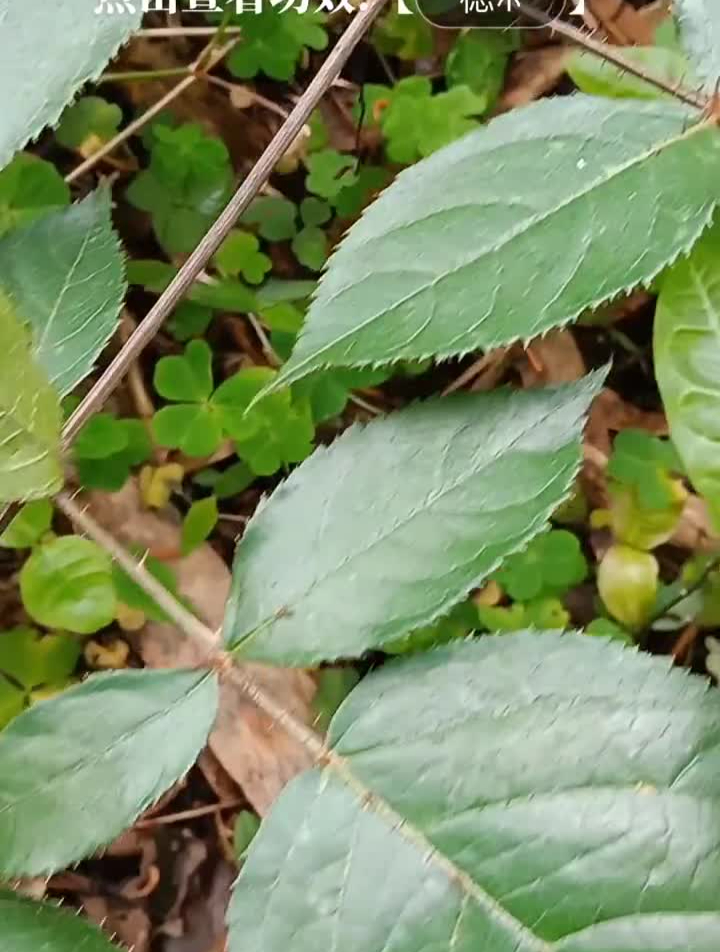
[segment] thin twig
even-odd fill
[[[101,160],[129,138],[138,132],[155,116],[165,108],[203,75],[199,68],[201,61],[206,53],[205,49],[195,62],[188,67],[188,75],[178,83],[140,116],[127,125],[114,137],[73,170],[65,177],[65,181],[70,184],[92,169]],[[218,49],[211,53],[204,70],[208,71],[216,66],[238,42],[237,36]]]
[[[152,828],[159,825],[167,825],[194,819],[236,808],[243,805],[246,801],[242,798],[233,800],[206,805],[169,814],[165,814],[138,821],[133,825],[135,829]]]
[[[367,7],[356,15],[288,117],[218,218],[121,350],[82,401],[67,423],[63,433],[65,446],[69,445],[87,420],[102,406],[121,381],[127,369],[154,337],[164,320],[175,308],[227,236],[238,218],[267,181],[277,162],[295,140],[325,92],[339,74],[350,55],[388,0],[371,0]]]
[[[101,546],[122,569],[151,597],[174,624],[182,631],[206,649],[208,662],[211,663],[217,649],[216,636],[191,612],[180,602],[139,562],[108,532],[97,523],[69,492],[62,490],[55,498],[56,505],[80,531]]]
[[[537,23],[547,27],[579,46],[683,102],[700,110],[705,110],[708,105],[708,99],[680,86],[676,86],[648,72],[638,65],[628,60],[612,46],[596,40],[580,29],[559,19],[555,19],[523,2],[518,2],[518,9],[527,17]]]
[[[216,27],[162,27],[158,28],[146,28],[138,30],[132,35],[131,39],[139,38],[201,37],[214,36],[216,32]],[[233,27],[229,26],[224,29],[225,36],[235,36],[240,35],[242,31],[241,27]]]

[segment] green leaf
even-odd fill
[[[172,356],[161,358],[156,365],[154,375],[154,385],[157,392],[166,399],[178,401],[202,401],[209,398],[213,390],[212,349],[203,339],[187,343],[183,356]]]
[[[720,76],[720,10],[714,0],[674,0],[673,8],[679,26],[681,42],[691,60],[694,73],[703,80],[708,91],[713,93]]]
[[[566,530],[554,530],[534,539],[524,551],[510,555],[494,578],[512,599],[523,602],[543,596],[563,594],[584,580],[587,575],[588,567],[577,536]]]
[[[222,432],[219,421],[213,413],[211,407],[205,404],[181,403],[163,408],[154,415],[152,423],[154,437],[159,445],[169,448],[180,448],[186,455],[198,457],[209,456],[217,450],[222,440]]]
[[[19,153],[6,168],[0,171],[0,236],[10,229],[41,217],[49,211],[70,204],[70,189],[56,169],[54,165],[28,153]]]
[[[210,325],[213,315],[212,311],[209,307],[205,307],[189,301],[185,301],[178,305],[167,324],[167,328],[176,340],[183,342],[195,337],[200,337],[204,335]]]
[[[250,845],[260,826],[260,820],[257,815],[247,810],[243,810],[238,813],[235,821],[233,841],[233,851],[238,862],[243,859]]]
[[[224,432],[235,441],[238,454],[257,475],[273,475],[282,465],[301,461],[311,453],[314,428],[309,403],[305,400],[296,400],[287,388],[255,402],[259,395],[276,376],[276,372],[268,368],[252,367],[240,371],[223,383],[213,395],[212,405],[221,422]]]
[[[19,321],[16,312],[0,291],[0,502],[24,501],[46,497],[57,491],[63,482],[60,460],[60,440],[61,410],[57,395],[48,382],[42,369],[32,361],[30,337]]]
[[[59,143],[68,149],[80,149],[91,139],[101,144],[113,138],[119,129],[123,116],[119,106],[98,96],[84,96],[65,110],[55,134]]]
[[[591,95],[622,98],[659,99],[670,95],[656,87],[589,52],[579,51],[573,54],[567,63],[567,71],[574,83],[583,92]],[[680,52],[662,47],[626,47],[622,55],[627,61],[643,69],[649,74],[661,79],[673,86],[678,86],[686,83],[689,69],[687,59]]]
[[[358,671],[353,667],[329,667],[321,670],[317,673],[317,689],[312,701],[312,708],[316,715],[313,724],[316,730],[326,732],[333,717],[342,703],[356,685],[360,679]]]
[[[717,157],[720,153],[720,133],[710,126],[687,128],[692,113],[673,102],[606,101],[580,95],[539,102],[501,117],[402,174],[365,213],[332,256],[293,355],[280,374],[278,387],[327,366],[358,366],[434,356],[443,358],[532,338],[631,287],[646,282],[693,244],[710,220],[718,195]]]
[[[76,536],[66,536],[51,540],[35,549],[25,563],[20,574],[20,585],[23,603],[29,615],[37,622],[48,627],[56,627],[83,634],[91,634],[111,623],[115,614],[115,594],[112,581],[110,557],[95,542]]]
[[[390,161],[408,164],[426,156],[466,134],[477,126],[476,117],[481,115],[487,110],[487,97],[478,95],[465,86],[454,86],[449,91],[433,95],[432,84],[428,78],[415,76],[402,80],[391,90],[388,107],[382,112],[381,127],[387,139],[387,154]],[[406,86],[410,94],[403,94]]]
[[[296,232],[296,223],[297,209],[294,203],[280,196],[262,196],[253,200],[249,207],[240,219],[243,224],[257,224],[259,235],[269,241],[280,241],[292,238]]]
[[[159,126],[155,129],[150,166],[136,177],[125,194],[132,205],[151,214],[156,238],[170,255],[191,251],[226,204],[232,191],[233,172],[228,151],[222,139],[207,135],[198,124],[184,124],[176,128]]]
[[[238,461],[222,471],[211,469],[204,470],[195,477],[195,482],[208,488],[212,489],[217,499],[223,499],[235,496],[242,492],[252,484],[256,476],[244,461]]]
[[[285,789],[255,838],[234,892],[229,914],[230,952],[310,950],[336,947],[351,952],[375,952],[380,949],[503,952],[714,952],[720,941],[716,883],[720,870],[715,817],[720,787],[717,765],[720,710],[705,680],[671,668],[665,659],[638,654],[616,642],[574,634],[524,632],[457,644],[387,666],[365,678],[343,705],[330,726],[330,766],[304,774]]]
[[[111,223],[109,190],[100,189],[75,205],[52,213],[22,228],[15,229],[0,241],[0,287],[14,302],[19,316],[32,326],[34,340],[33,353],[62,397],[92,371],[96,359],[115,330],[125,291],[122,253]]]
[[[27,627],[20,627],[0,633],[0,672],[11,677],[29,692],[42,686],[62,684],[73,672],[81,653],[81,646],[79,640],[66,634],[58,633],[41,635],[37,630]]]
[[[373,32],[373,43],[380,52],[396,56],[403,60],[414,60],[433,56],[434,51],[432,27],[418,11],[414,0],[406,1],[405,5],[410,14],[406,11],[394,6],[379,20]]]
[[[579,441],[585,413],[603,378],[597,375],[558,389],[466,395],[419,404],[363,427],[353,426],[328,448],[320,450],[288,478],[248,524],[236,554],[232,589],[224,626],[226,642],[241,656],[271,663],[305,665],[340,657],[354,657],[393,641],[443,615],[498,568],[500,561],[540,532],[571,486],[579,465]]]
[[[133,31],[140,26],[142,15],[140,4],[133,4],[130,10],[96,14],[88,0],[64,0],[60,3],[31,10],[11,0],[0,0],[0,88],[7,90],[0,122],[0,169],[7,164],[14,153],[47,126],[56,122],[65,106],[88,80],[95,79]],[[42,56],[36,55],[41,42]]]
[[[505,73],[510,55],[519,45],[517,33],[494,30],[473,29],[461,34],[456,41],[446,60],[445,67],[445,75],[449,87],[463,85],[485,100],[485,111],[490,110],[495,104],[504,84]]]
[[[313,196],[308,196],[300,203],[300,214],[304,224],[308,226],[318,226],[326,223],[332,218],[332,209],[328,203]]]
[[[235,229],[227,237],[214,257],[214,262],[221,273],[234,277],[240,274],[251,284],[258,284],[262,282],[267,272],[271,270],[272,263],[269,257],[259,251],[259,242],[255,235]]]
[[[232,279],[219,279],[207,284],[199,282],[192,286],[188,294],[189,301],[202,307],[243,313],[256,310],[258,302],[253,292],[240,282]],[[159,294],[164,290],[179,270],[166,262],[145,259],[130,261],[128,267],[128,279],[130,284],[140,284],[153,293]],[[306,282],[295,282],[300,285]]]
[[[87,488],[94,488],[112,492],[119,491],[127,480],[133,467],[145,462],[150,458],[152,447],[149,435],[144,422],[137,419],[116,419],[112,414],[107,414],[114,422],[112,441],[107,441],[102,449],[96,440],[91,440],[85,432],[85,428],[81,430],[73,446],[73,453],[80,483]],[[98,414],[88,422],[87,427],[104,414]],[[115,445],[120,445],[119,449],[113,452],[107,452]],[[82,451],[89,452],[94,455],[84,456]],[[101,458],[96,455],[102,451],[106,452]]]
[[[78,434],[74,444],[74,451],[78,457],[86,459],[101,459],[115,454],[126,448],[128,440],[127,433],[118,419],[111,413],[98,413],[85,424]]]
[[[182,524],[181,549],[182,555],[187,555],[194,550],[208,538],[218,521],[218,513],[217,500],[215,496],[210,496],[193,503],[184,519]]]
[[[233,17],[233,21],[241,26],[243,33],[243,42],[234,48],[227,60],[230,71],[236,76],[243,79],[251,78],[262,72],[273,79],[287,81],[293,77],[305,49],[323,50],[327,44],[327,34],[323,27],[324,15],[312,7],[301,12],[292,8],[275,9],[265,6],[260,12],[246,11]]]
[[[353,156],[342,154],[335,150],[327,149],[309,155],[306,160],[308,175],[306,179],[306,187],[308,191],[314,193],[322,198],[331,199],[337,196],[343,188],[354,184],[358,180],[354,169],[356,162]]]
[[[190,768],[205,742],[217,709],[217,682],[214,676],[202,671],[157,671],[141,670],[96,675],[48,701],[41,702],[15,719],[0,735],[0,868],[5,876],[49,874],[91,854],[114,839]]]
[[[3,926],[0,936],[0,952],[37,952],[40,948],[48,952],[119,952],[118,946],[112,944],[100,929],[85,918],[61,909],[50,903],[40,903],[24,898],[13,892],[0,891],[0,916]]]
[[[292,250],[299,262],[306,267],[315,271],[320,271],[323,267],[327,258],[328,250],[326,233],[321,228],[314,226],[307,226],[298,232],[292,242]]]
[[[678,261],[663,278],[656,312],[654,331],[654,355],[656,376],[673,441],[695,487],[707,500],[715,522],[720,525],[720,270],[720,226],[715,225],[696,245],[689,256]]]
[[[628,428],[618,433],[614,440],[613,451],[608,463],[607,472],[611,479],[625,486],[632,487],[637,493],[639,503],[645,508],[660,510],[672,507],[674,501],[673,484],[668,477],[671,472],[682,473],[682,464],[672,443],[666,440],[662,440],[643,430],[632,428]]]
[[[5,531],[0,536],[0,546],[16,549],[29,548],[36,544],[39,540],[51,527],[53,515],[53,508],[48,499],[40,499],[26,504],[12,520]]]

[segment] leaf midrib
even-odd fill
[[[482,257],[499,252],[517,237],[540,225],[574,203],[583,200],[592,192],[612,182],[627,171],[678,143],[712,127],[710,121],[702,121],[681,133],[663,141],[618,166],[602,179],[596,178],[589,186],[574,193],[565,200],[507,233],[501,243],[454,268],[445,272],[419,287],[392,305],[393,309],[403,306],[450,276],[466,267],[475,266]],[[371,315],[360,324],[339,335],[330,342],[294,364],[287,363],[287,373],[281,372],[274,387],[298,379],[308,365],[322,366],[318,361],[321,355],[341,344],[346,340],[360,333],[386,315],[388,308]],[[328,299],[321,302],[325,306],[348,288],[342,288]],[[568,315],[568,322],[577,316],[578,312]],[[300,335],[298,343],[301,344],[306,332]],[[441,356],[449,356],[444,350]],[[472,333],[472,328],[463,334]],[[356,287],[359,281],[350,286]],[[592,302],[592,306],[600,302]],[[351,363],[346,366],[356,366]]]
[[[319,586],[326,584],[328,580],[359,558],[363,557],[398,531],[405,529],[417,516],[425,513],[447,495],[461,488],[470,480],[478,477],[502,455],[512,451],[516,444],[531,432],[545,423],[547,419],[557,413],[559,408],[554,406],[508,442],[493,456],[471,471],[465,471],[460,478],[435,495],[428,506],[411,510],[404,519],[394,523],[383,533],[379,535],[369,544],[350,553],[321,577],[316,578],[290,601],[285,601],[282,607],[283,617],[290,616],[299,602],[303,600]],[[239,651],[247,646],[258,636],[267,632],[274,622],[278,620],[279,607],[257,623],[254,629],[242,637],[231,642],[232,651]],[[580,461],[578,456],[574,469],[576,470]],[[570,441],[563,445],[563,449],[570,445]],[[562,474],[561,468],[556,475]],[[581,420],[585,414],[580,414]],[[520,544],[525,541],[525,535]]]

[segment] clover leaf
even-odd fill
[[[588,567],[577,537],[569,531],[560,529],[551,531],[534,539],[524,551],[510,556],[493,578],[516,602],[529,602],[542,596],[556,596],[564,593],[584,580],[587,575]]]
[[[297,209],[294,203],[280,196],[262,196],[253,200],[247,210],[241,217],[241,223],[246,224],[257,225],[259,235],[269,241],[280,241],[290,239],[294,236],[297,230],[296,223]]]
[[[270,475],[286,464],[301,461],[311,452],[314,428],[309,402],[301,398],[295,399],[288,389],[269,395],[249,409],[254,399],[274,377],[276,372],[268,368],[252,367],[240,370],[213,390],[212,353],[205,341],[194,340],[186,346],[184,355],[161,358],[156,365],[154,382],[156,391],[174,404],[158,411],[153,418],[153,430],[159,445],[180,449],[190,456],[209,456],[216,450],[224,437],[233,439],[240,456],[257,475]]]
[[[81,98],[66,109],[63,114],[55,134],[59,143],[69,149],[74,149],[85,155],[90,155],[106,142],[112,139],[119,129],[123,116],[120,107],[98,96],[87,96]]]
[[[670,473],[682,474],[683,470],[682,464],[672,443],[668,440],[662,440],[644,430],[629,428],[618,433],[614,441],[613,450],[607,468],[608,475],[618,483],[632,488],[636,491],[640,504],[648,509],[660,510],[672,507],[675,500],[672,482],[668,477]]]
[[[328,222],[332,216],[332,209],[328,203],[313,196],[308,196],[300,203],[300,215],[305,226],[319,226]]]
[[[295,398],[289,388],[267,396],[248,410],[255,397],[265,388],[276,375],[276,371],[266,368],[254,367],[241,370],[222,384],[215,393],[213,403],[221,418],[224,430],[235,442],[238,454],[257,475],[271,475],[284,465],[303,461],[313,449],[314,426],[309,402],[305,399]]]
[[[218,447],[222,439],[222,430],[209,402],[213,389],[212,352],[205,340],[194,340],[188,343],[182,356],[172,356],[161,358],[156,365],[154,375],[154,387],[159,394],[175,404],[158,410],[153,419],[153,431],[158,444],[170,448],[178,448],[190,456],[204,456],[212,454]]]
[[[484,113],[493,107],[503,87],[505,74],[510,55],[519,45],[517,32],[507,31],[474,29],[461,34],[446,59],[445,68],[446,81],[449,87],[465,86],[485,101]]]
[[[70,204],[70,189],[53,164],[45,161],[29,153],[20,152],[0,173],[0,236],[11,228],[30,222],[55,209]]]
[[[137,419],[119,419],[110,413],[99,413],[90,419],[79,432],[73,446],[73,455],[80,482],[84,487],[114,492],[122,488],[134,467],[144,463],[150,456],[152,447],[148,433],[143,422]]]
[[[259,251],[259,242],[256,236],[250,233],[235,229],[228,235],[215,255],[213,261],[219,272],[226,276],[236,277],[240,274],[251,284],[258,284],[262,282],[267,272],[271,270],[272,263],[269,257]]]
[[[356,162],[352,156],[342,154],[332,149],[327,149],[308,156],[305,161],[309,173],[306,179],[306,189],[322,198],[331,199],[338,195],[343,188],[354,184],[357,180],[357,175],[354,169]]]
[[[234,48],[227,61],[229,69],[237,77],[248,80],[261,72],[274,79],[286,81],[293,77],[306,49],[323,50],[328,45],[327,31],[323,28],[324,14],[310,8],[301,14],[295,9],[276,10],[266,6],[259,12],[247,12],[234,15],[233,21],[241,25],[243,32],[243,42]]]
[[[204,335],[213,318],[213,312],[209,307],[203,306],[190,301],[184,301],[176,308],[167,324],[167,329],[177,341],[184,342],[194,337]]]
[[[373,40],[378,50],[382,53],[396,56],[400,59],[411,61],[431,56],[433,52],[433,36],[432,27],[419,13],[414,2],[407,3],[413,14],[409,16],[394,5],[391,9],[378,23],[373,32]]]
[[[356,169],[356,181],[350,185],[344,187],[333,197],[332,201],[338,215],[343,218],[353,218],[359,215],[365,206],[389,183],[391,176],[388,170],[379,166],[364,165]]]
[[[126,194],[130,204],[151,214],[155,236],[166,251],[173,254],[192,250],[225,205],[231,193],[233,175],[229,155],[225,145],[219,138],[207,135],[198,124],[185,124],[175,128],[160,126],[155,127],[149,168],[139,173],[129,187]]]
[[[292,249],[298,261],[303,265],[311,270],[320,271],[324,265],[328,254],[328,247],[327,236],[321,228],[313,226],[306,226],[298,232],[292,242]]]

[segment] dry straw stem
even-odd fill
[[[118,354],[88,393],[69,420],[63,432],[65,446],[70,444],[89,417],[99,410],[121,381],[129,366],[140,354],[201,273],[241,215],[268,180],[276,164],[296,139],[323,95],[340,73],[348,58],[388,0],[370,0],[366,8],[357,13],[288,117],[218,218]]]

